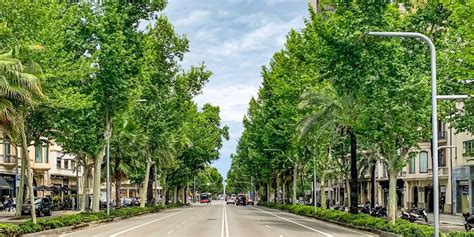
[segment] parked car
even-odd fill
[[[47,216],[51,216],[52,214],[52,202],[50,199],[46,198],[35,198],[34,202],[36,214],[38,216],[44,215]],[[29,201],[27,203],[23,204],[22,209],[22,215],[27,215],[31,214],[32,209],[31,204]]]
[[[140,206],[140,198],[138,197],[133,197],[132,200],[132,206]]]
[[[245,195],[244,194],[240,194],[238,195],[237,196],[236,205],[241,205],[246,206],[247,204],[247,199]]]
[[[133,202],[132,198],[125,198],[122,203],[122,204],[124,207],[128,207],[132,206],[132,200]]]
[[[226,199],[226,204],[234,204],[235,206],[236,201],[234,200],[236,200],[235,196],[228,196],[224,199]]]

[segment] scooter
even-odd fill
[[[474,215],[472,215],[468,212],[464,213],[463,212],[463,216],[465,220],[464,225],[465,229],[468,231],[470,231],[474,226]]]
[[[423,219],[427,224],[428,222],[427,214],[425,210],[426,209],[418,209],[415,207],[410,210],[411,211],[406,212],[402,212],[400,218],[403,219],[407,220],[413,223],[414,222],[419,219]]]
[[[387,217],[387,211],[385,207],[381,206],[378,206],[376,207],[372,210],[371,215],[375,217]]]

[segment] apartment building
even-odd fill
[[[433,187],[432,174],[437,171],[439,176],[440,204],[440,210],[445,213],[459,213],[468,211],[472,213],[474,210],[474,189],[474,157],[472,156],[474,149],[474,136],[465,132],[457,133],[455,129],[446,124],[440,123],[439,129],[438,170],[434,172],[432,166],[432,149],[431,142],[425,142],[419,143],[419,148],[413,151],[415,154],[413,158],[408,161],[408,165],[400,173],[397,180],[397,204],[400,209],[406,209],[415,205],[419,207],[424,208],[429,212],[433,211]],[[381,205],[387,205],[388,201],[388,176],[386,168],[379,162],[376,167],[376,182],[375,186],[376,194],[376,202]],[[363,174],[359,181],[360,194],[359,197],[359,202],[363,203],[370,199],[371,193],[370,172]]]
[[[78,179],[81,183],[82,177],[82,173],[79,166],[77,170],[72,156],[62,153],[61,147],[54,143],[46,141],[29,147],[29,158],[33,172],[33,184],[35,196],[57,195],[68,194],[76,194],[78,190]],[[13,146],[7,139],[0,139],[0,192],[2,197],[8,195],[14,197],[18,193],[20,184],[21,164],[21,148]],[[57,188],[52,191],[46,191],[36,190],[39,186],[53,187]]]

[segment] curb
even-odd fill
[[[289,213],[300,216],[304,216],[309,217],[315,219],[333,224],[339,225],[344,227],[358,230],[368,232],[379,235],[381,237],[404,237],[401,235],[397,234],[380,230],[374,229],[368,227],[356,226],[345,223],[332,220],[328,220],[320,218],[310,215],[304,215],[292,213],[287,210],[280,209],[276,208],[272,208],[261,206],[259,207],[261,207],[283,211]]]
[[[107,224],[111,222],[137,217],[142,216],[149,215],[157,213],[162,211],[156,211],[158,212],[144,213],[133,216],[125,217],[117,217],[109,219],[102,220],[85,223],[77,224],[77,225],[58,228],[32,233],[20,235],[20,236],[29,237],[55,236],[69,232],[87,228],[95,227]]]

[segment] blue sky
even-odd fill
[[[209,102],[214,105],[220,106],[222,122],[230,127],[230,140],[225,142],[220,152],[220,159],[213,164],[225,178],[231,163],[230,155],[234,152],[239,138],[243,130],[242,120],[247,110],[249,99],[256,94],[262,80],[260,76],[261,67],[267,64],[274,53],[283,48],[286,35],[292,28],[299,29],[303,26],[303,19],[308,16],[308,0],[169,0],[165,13],[173,24],[179,34],[185,34],[190,41],[190,52],[186,54],[183,64],[185,68],[203,62],[214,73],[201,95],[196,98],[196,102],[200,105]]]

